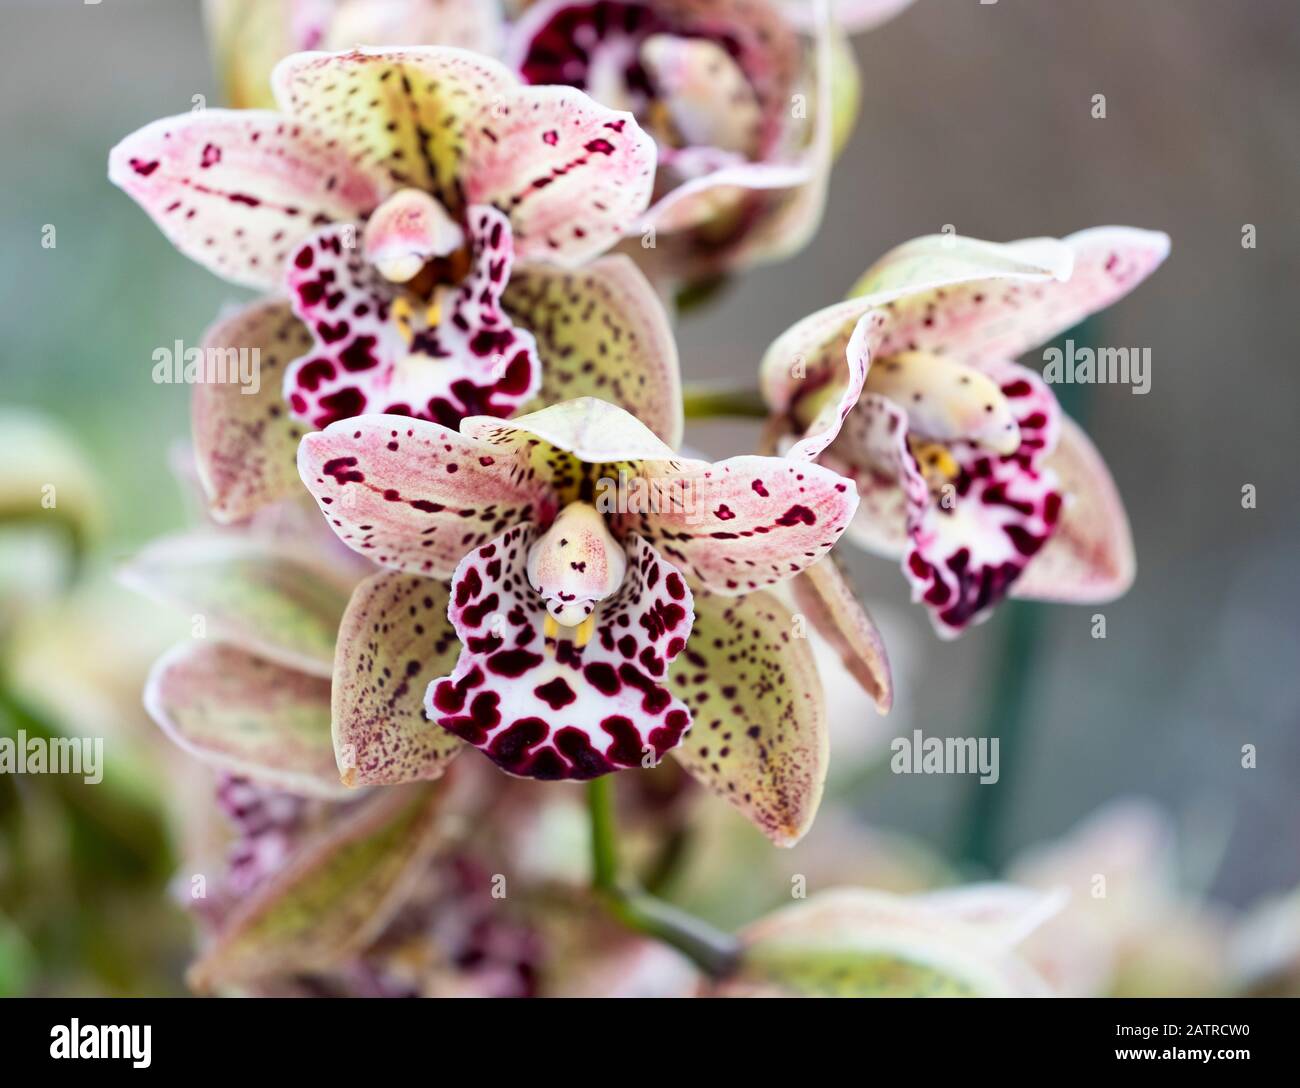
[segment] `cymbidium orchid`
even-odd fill
[[[529,82],[573,84],[610,106],[631,111],[659,143],[659,166],[654,203],[637,226],[638,239],[627,246],[656,278],[699,280],[759,262],[779,259],[802,248],[820,223],[836,138],[851,124],[856,88],[851,55],[824,9],[817,27],[816,57],[806,58],[805,44],[782,6],[769,0],[543,0],[530,6],[510,31],[505,57]],[[855,92],[836,95],[836,80]]]
[[[791,453],[813,457],[855,479],[863,501],[849,535],[868,549],[900,559],[916,600],[924,601],[938,633],[949,638],[985,618],[1007,594],[1068,601],[1106,601],[1126,592],[1135,572],[1132,545],[1122,505],[1102,459],[1081,429],[1064,416],[1049,386],[1035,371],[1011,361],[1125,295],[1157,267],[1169,251],[1167,235],[1128,228],[1108,227],[1084,231],[1062,240],[1035,239],[1000,245],[952,236],[921,238],[895,249],[865,274],[847,300],[813,314],[783,334],[764,356],[763,387],[778,441],[802,435]]]
[[[742,456],[715,464],[682,459],[635,418],[613,405],[586,397],[507,422],[485,417],[465,420],[457,432],[432,422],[366,415],[306,436],[300,449],[300,472],[341,541],[380,565],[418,577],[364,584],[354,596],[336,670],[336,696],[353,709],[334,723],[348,750],[341,757],[354,781],[393,781],[430,776],[430,733],[413,738],[409,717],[397,728],[387,714],[375,714],[369,696],[350,703],[354,669],[371,677],[377,657],[412,679],[426,675],[422,646],[406,629],[406,615],[438,618],[420,583],[426,577],[451,578],[450,618],[463,647],[452,673],[429,684],[425,704],[434,734],[462,738],[512,774],[549,779],[589,779],[614,770],[653,765],[673,748],[690,771],[734,803],[778,843],[793,842],[808,828],[825,774],[824,707],[810,651],[794,634],[789,613],[763,589],[789,579],[830,551],[858,504],[851,485],[826,468],[781,458]],[[390,616],[404,645],[399,653],[388,650]],[[404,713],[409,716],[419,694],[403,683]]]
[[[200,467],[218,513],[234,520],[284,493],[286,454],[303,430],[364,412],[388,412],[454,423],[468,414],[509,415],[540,394],[544,403],[583,392],[649,396],[660,403],[665,438],[677,441],[677,390],[645,360],[676,363],[666,318],[649,285],[624,257],[595,260],[619,238],[646,206],[654,173],[655,145],[628,114],[605,108],[571,87],[526,87],[495,60],[453,48],[430,48],[295,54],[278,64],[273,81],[280,112],[207,110],[152,123],[121,142],[110,155],[110,176],[145,208],[180,250],[231,281],[288,295],[255,304],[209,331],[206,350],[254,349],[262,355],[262,396],[215,386],[195,399]]]

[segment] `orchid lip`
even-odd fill
[[[619,590],[626,572],[627,562],[623,547],[610,531],[603,516],[592,506],[583,502],[572,502],[564,507],[551,525],[531,546],[527,561],[528,581],[545,601],[548,614],[560,626],[573,627],[581,624],[591,616],[597,604]]]
[[[449,257],[466,246],[465,231],[433,196],[423,190],[407,188],[388,198],[372,215],[365,226],[363,245],[366,258],[385,278],[394,283],[406,283],[416,278],[431,260]]]

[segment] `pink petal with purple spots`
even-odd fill
[[[1065,503],[1056,532],[1033,559],[1013,588],[1013,596],[1076,603],[1104,603],[1123,595],[1132,584],[1137,570],[1131,531],[1120,494],[1100,454],[1080,426],[1063,415],[1059,442],[1044,464],[1058,476]]]
[[[349,547],[384,567],[436,577],[450,577],[463,556],[517,523],[549,520],[555,514],[555,500],[548,481],[519,451],[493,446],[432,422],[371,414],[340,422],[305,436],[299,448],[298,470],[337,536]]]
[[[155,121],[122,140],[109,155],[109,178],[140,204],[179,250],[225,279],[254,288],[279,290],[286,261],[309,234],[332,222],[352,221],[376,207],[388,193],[388,179],[357,164],[317,127],[267,112],[211,109]]]
[[[735,595],[787,580],[826,554],[843,533],[859,503],[852,482],[821,466],[777,457],[739,456],[693,471],[677,471],[650,464],[642,466],[642,476],[666,498],[648,512],[622,512],[613,519],[620,532],[643,535],[696,583],[716,593]]]
[[[1063,500],[1057,476],[1044,463],[1055,445],[1060,425],[1060,411],[1049,389],[1034,373],[1016,365],[1003,363],[995,367],[1003,392],[1013,407],[1022,433],[1019,450],[1004,457],[961,441],[950,446],[960,473],[923,507],[911,506],[908,523],[910,546],[902,567],[913,589],[913,598],[926,604],[936,631],[944,638],[956,637],[968,626],[986,620],[1058,527]]]
[[[572,267],[604,252],[626,232],[647,206],[653,185],[656,157],[655,143],[629,114],[601,106],[576,89],[565,87],[530,87],[507,93],[481,110],[468,133],[464,171],[466,200],[472,204],[494,204],[509,215],[520,260],[549,260]]]
[[[571,629],[562,629],[555,640],[544,636],[546,611],[541,598],[528,583],[525,560],[537,533],[520,525],[464,558],[453,579],[450,615],[465,648],[452,674],[430,685],[425,710],[434,722],[482,751],[501,768],[514,775],[544,779],[588,779],[623,768],[651,766],[680,743],[692,720],[685,706],[663,686],[669,666],[685,646],[694,615],[691,593],[680,574],[644,540],[634,538],[629,542],[627,575],[621,588],[596,609],[592,639],[580,648]]]
[[[1048,341],[1128,294],[1160,265],[1169,253],[1170,241],[1164,233],[1125,227],[1096,227],[1068,236],[1059,243],[1071,257],[1068,274],[1035,281],[1021,276],[978,277],[978,263],[972,263],[968,280],[928,289],[916,284],[890,308],[890,319],[879,344],[879,354],[914,349],[940,352],[951,358],[976,365],[1013,358]],[[888,286],[899,277],[911,276],[911,268],[931,264],[942,275],[946,244],[951,247],[954,239],[931,238],[907,244],[883,258],[854,290],[895,292]],[[1018,247],[1041,245],[1041,241],[997,246],[982,244],[991,257],[1015,256]]]
[[[294,361],[285,375],[284,393],[295,416],[318,427],[361,414],[386,413],[428,419],[453,427],[467,415],[507,416],[532,397],[540,384],[540,367],[532,334],[514,327],[499,303],[510,274],[512,255],[509,226],[503,214],[488,206],[469,209],[474,264],[466,278],[439,302],[436,323],[425,314],[427,303],[382,277],[359,253],[353,227],[328,227],[301,247],[291,263],[287,283],[294,310],[314,334],[314,350]],[[408,342],[397,322],[397,306],[406,305]]]
[[[993,286],[1037,287],[1054,278],[1067,280],[1074,262],[1069,246],[1052,239],[1033,239],[1002,245],[949,235],[919,238],[897,247],[870,270],[854,288],[853,296],[803,318],[774,341],[761,364],[761,385],[768,404],[777,415],[793,414],[800,399],[817,391],[828,377],[842,373],[847,345],[863,316],[877,309],[886,315],[884,323],[871,333],[872,356],[878,360],[889,351],[917,350],[928,344],[894,334],[899,326],[926,328],[926,319],[935,320],[934,311],[960,288],[990,280]],[[912,306],[914,297],[921,299],[919,319],[903,321],[897,315]],[[984,282],[984,294],[976,290],[969,295],[971,307],[984,306],[990,285]]]

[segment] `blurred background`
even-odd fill
[[[1300,591],[1295,454],[1300,381],[1294,334],[1300,276],[1300,6],[1293,0],[1056,0],[920,0],[895,20],[855,40],[864,89],[857,130],[834,174],[824,226],[803,255],[735,282],[679,327],[685,378],[747,380],[768,343],[796,319],[840,297],[864,269],[896,243],[952,225],[959,233],[1001,241],[1112,223],[1162,229],[1174,239],[1171,260],[1137,292],[1087,326],[1093,343],[1151,349],[1152,391],[1141,397],[1118,385],[1064,391],[1113,470],[1134,528],[1140,576],[1125,599],[1101,608],[1014,604],[954,644],[937,641],[893,564],[840,549],[885,633],[900,685],[894,716],[883,722],[861,703],[836,735],[879,743],[921,727],[927,734],[1000,736],[1003,777],[996,787],[953,776],[896,776],[870,759],[847,787],[852,808],[873,827],[906,835],[972,876],[997,870],[1022,847],[1056,838],[1111,798],[1140,795],[1157,801],[1180,826],[1215,900],[1236,907],[1300,881]],[[218,99],[196,0],[5,0],[0,6],[0,180],[0,362],[4,405],[39,410],[61,426],[87,460],[83,502],[94,541],[83,587],[72,600],[13,602],[10,686],[47,721],[108,738],[110,772],[95,789],[53,778],[0,778],[0,992],[180,992],[188,926],[164,894],[178,851],[175,799],[189,771],[163,749],[136,696],[151,657],[181,631],[180,622],[110,584],[111,565],[186,519],[168,454],[188,433],[188,389],[151,382],[154,348],[197,339],[222,307],[245,296],[176,254],[138,208],[104,179],[108,147],[142,123]],[[757,429],[741,423],[695,428],[687,440],[716,456],[751,449]],[[1093,613],[1105,613],[1106,639],[1091,637]],[[1242,745],[1256,745],[1257,767],[1242,768]],[[1256,487],[1257,508],[1242,509],[1243,485]],[[1095,94],[1106,95],[1106,118],[1091,116]],[[9,731],[26,711],[6,702]],[[1256,248],[1241,245],[1245,225],[1255,225]]]

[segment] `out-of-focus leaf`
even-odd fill
[[[437,844],[444,787],[420,785],[382,790],[304,843],[284,867],[235,908],[210,946],[191,968],[187,979],[196,990],[253,982],[262,978],[329,969],[364,949],[379,933],[419,880]]]
[[[193,642],[175,648],[156,663],[145,689],[145,706],[161,728],[180,746],[211,765],[293,792],[312,796],[341,797],[349,792],[338,777],[331,736],[330,681],[272,663],[222,643]]]
[[[152,544],[124,567],[120,577],[131,587],[193,613],[197,637],[220,638],[287,667],[326,677],[332,674],[336,633],[351,591],[351,582],[330,568],[309,551],[237,534],[196,533],[165,538]]]
[[[825,892],[762,919],[742,934],[745,948],[737,973],[714,988],[717,995],[735,997],[790,996],[920,997],[925,996],[1030,996],[1045,993],[1044,983],[1013,952],[1009,928],[1000,917],[986,926],[966,912],[920,898],[907,898],[847,888]]]

